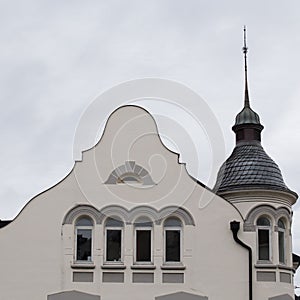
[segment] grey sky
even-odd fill
[[[226,156],[230,154],[234,145],[234,136],[231,130],[235,115],[241,110],[243,98],[242,26],[246,24],[248,28],[250,100],[253,108],[258,112],[265,127],[263,134],[263,144],[267,153],[279,164],[288,187],[300,193],[299,172],[300,124],[299,117],[300,99],[299,72],[300,34],[299,1],[266,0],[240,1],[161,0],[77,1],[0,0],[0,89],[1,93],[0,130],[1,142],[0,219],[12,219],[31,197],[51,186],[66,175],[73,166],[73,136],[80,117],[89,104],[98,94],[123,81],[145,77],[158,77],[176,80],[190,87],[206,100],[218,119],[226,142]],[[300,203],[294,207],[294,249],[300,254]],[[189,163],[192,159],[183,155],[182,160],[187,162],[187,168],[193,170]],[[205,167],[199,177],[206,183]]]

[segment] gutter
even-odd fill
[[[249,280],[249,300],[253,300],[253,285],[252,266],[252,251],[251,247],[242,242],[238,237],[238,232],[240,228],[240,222],[236,221],[232,221],[231,223],[230,221],[230,228],[232,232],[234,241],[244,248],[248,250],[249,258],[248,257],[248,262],[249,274],[248,272]]]

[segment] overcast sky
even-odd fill
[[[231,129],[235,115],[242,109],[243,87],[242,27],[245,23],[248,29],[250,98],[252,107],[258,112],[265,127],[263,134],[263,145],[266,151],[280,166],[286,183],[293,191],[300,192],[300,123],[299,119],[300,97],[299,73],[300,33],[300,1],[264,0],[241,1],[161,0],[78,1],[0,0],[0,92],[1,98],[0,123],[1,149],[0,164],[0,219],[12,219],[29,199],[38,193],[54,184],[69,172],[73,164],[73,139],[80,117],[95,97],[104,91],[120,83],[131,79],[149,77],[165,78],[180,82],[194,90],[208,103],[223,130],[227,157],[234,147],[234,135]],[[300,204],[294,206],[294,250],[300,254]],[[182,155],[181,160],[187,162],[187,167],[193,174],[192,158]],[[198,177],[206,184],[208,170],[202,168]]]

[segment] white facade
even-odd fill
[[[161,142],[154,120],[144,109],[134,106],[126,106],[118,109],[110,116],[101,140],[95,147],[83,153],[82,161],[77,161],[73,169],[62,181],[33,198],[10,224],[0,229],[0,283],[0,300],[60,300],[78,299],[82,300],[97,299],[108,300],[131,299],[153,300],[204,299],[214,300],[249,299],[248,250],[234,241],[230,225],[233,220],[240,222],[241,227],[237,237],[252,248],[252,282],[253,300],[294,299],[293,268],[290,227],[291,221],[291,205],[296,201],[296,197],[286,192],[260,190],[225,193],[220,197],[190,176],[187,172],[184,164],[178,163],[178,154],[169,151]],[[258,232],[260,228],[256,220],[267,215],[272,224],[263,228],[268,230],[270,255],[268,263],[259,259]],[[283,232],[284,244],[283,262],[279,252],[279,232]],[[278,220],[284,220],[285,229],[280,231]],[[118,222],[110,222],[111,218]]]

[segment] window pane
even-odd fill
[[[93,226],[93,221],[88,217],[83,217],[79,218],[76,222],[76,226]]]
[[[278,234],[280,235],[278,235],[279,251],[279,259],[280,263],[285,263],[285,254],[284,243],[285,245],[284,238],[284,232],[280,232],[279,230]]]
[[[280,219],[278,222],[278,227],[284,229],[285,229],[285,227],[284,222]]]
[[[123,222],[120,220],[116,218],[108,218],[106,222],[106,227],[123,227]]]
[[[259,255],[259,260],[268,260],[270,259],[269,254],[269,230],[258,229],[258,237]]]
[[[172,217],[170,218],[169,218],[165,221],[164,226],[167,227],[181,227],[181,222],[178,218]]]
[[[150,262],[151,260],[151,231],[149,230],[137,230],[136,233],[136,259],[137,261],[141,261]]]
[[[123,178],[118,178],[117,182],[120,183],[140,183],[141,181],[137,178],[133,176],[127,176]]]
[[[265,217],[260,217],[257,221],[257,225],[262,226],[270,226],[270,221]]]
[[[76,259],[79,260],[87,261],[91,261],[91,254],[92,234],[92,230],[90,229],[77,229],[77,248]]]
[[[179,262],[180,260],[180,230],[166,230],[166,259],[167,263],[168,261]]]
[[[107,245],[106,252],[106,260],[109,261],[121,261],[121,230],[107,230],[106,232],[107,236],[107,240],[106,247]]]
[[[136,221],[135,219],[134,225],[137,227],[151,227],[153,226],[152,222],[149,218],[145,217],[139,217]]]

